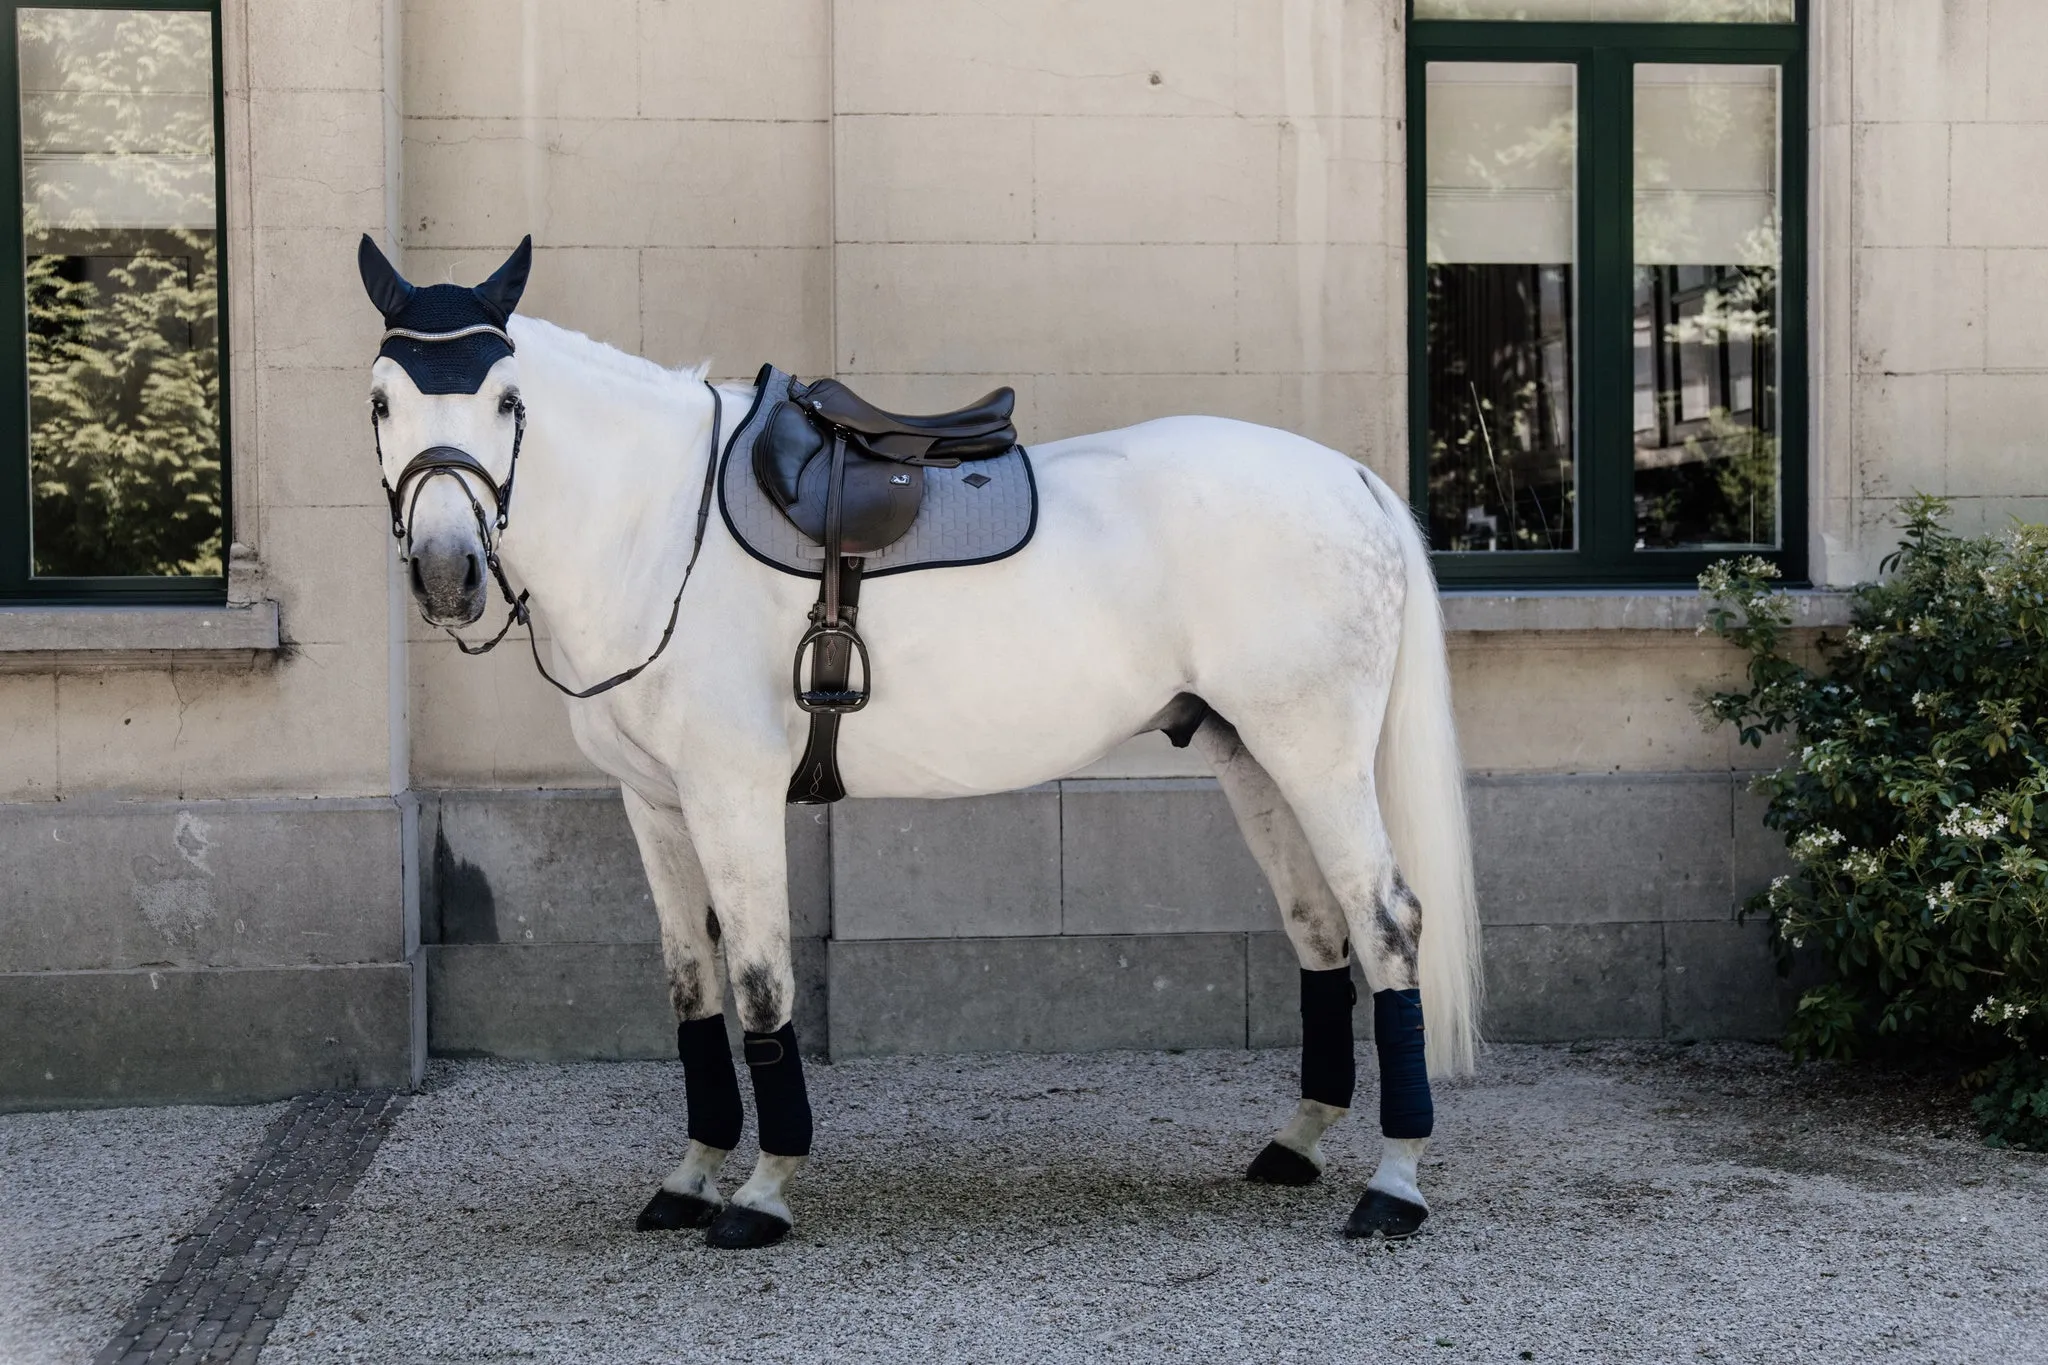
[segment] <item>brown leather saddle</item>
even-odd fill
[[[1003,386],[963,410],[924,416],[889,413],[867,402],[837,380],[795,381],[769,414],[749,452],[755,477],[763,491],[802,533],[822,546],[824,563],[819,595],[793,663],[792,686],[798,706],[811,716],[809,741],[786,795],[791,804],[828,804],[846,795],[835,758],[840,717],[865,707],[871,694],[871,672],[865,644],[855,629],[863,558],[900,540],[916,520],[925,495],[925,469],[1003,456],[1017,445],[1012,419],[1015,391]],[[854,685],[852,664],[859,657],[859,686]]]

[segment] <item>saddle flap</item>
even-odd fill
[[[825,437],[793,401],[784,400],[777,403],[753,445],[752,458],[754,473],[762,488],[785,513],[798,501],[801,476],[806,465],[828,450]]]
[[[922,467],[873,458],[849,446],[844,467],[841,513],[841,554],[849,556],[866,555],[894,543],[907,532],[919,513],[925,490],[925,471]],[[831,461],[829,449],[811,460],[801,474],[798,499],[784,511],[805,535],[823,541]]]

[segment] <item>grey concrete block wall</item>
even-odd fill
[[[1059,788],[1050,786],[1013,793],[945,801],[899,800],[848,801],[832,808],[832,934],[838,940],[1057,934],[1060,930],[1061,804]]]
[[[1066,934],[1135,934],[1259,931],[1279,923],[1271,890],[1250,854],[1219,786],[1211,779],[1069,781],[1061,784],[1061,928]]]

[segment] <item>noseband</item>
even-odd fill
[[[454,446],[434,446],[420,452],[407,463],[395,483],[383,481],[391,513],[391,529],[404,561],[412,558],[410,520],[426,484],[438,477],[453,477],[470,503],[487,565],[510,610],[498,633],[482,645],[471,646],[453,628],[441,627],[464,655],[482,655],[494,649],[517,623],[525,625],[536,669],[547,682],[572,699],[588,699],[636,677],[662,654],[673,636],[681,601],[704,543],[720,450],[722,403],[714,385],[704,381],[713,403],[712,436],[702,496],[696,518],[692,551],[658,645],[644,661],[589,688],[574,691],[551,675],[539,657],[526,590],[514,594],[501,563],[494,531],[501,537],[508,524],[519,457],[527,424],[524,402],[514,399],[515,431],[508,474],[501,486],[477,458]],[[512,345],[510,337],[498,328],[474,326],[438,334],[396,328],[385,333],[420,341],[450,341],[488,330]],[[463,474],[477,479],[490,491],[496,515],[491,518]],[[380,414],[373,403],[371,417],[380,474],[383,468]]]

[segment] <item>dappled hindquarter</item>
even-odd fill
[[[880,1059],[813,1068],[818,1151],[799,1179],[811,1213],[782,1247],[736,1256],[708,1251],[697,1238],[634,1233],[638,1192],[664,1169],[685,1117],[671,1064],[438,1063],[342,1214],[266,1352],[265,1360],[439,1359],[644,1360],[1326,1358],[1353,1353],[1436,1360],[1687,1359],[2029,1360],[2048,1333],[2048,1162],[1877,1116],[1910,1106],[1801,1103],[1810,1079],[1764,1048],[1617,1046],[1592,1049],[1497,1047],[1475,1081],[1438,1092],[1439,1139],[1426,1161],[1436,1215],[1410,1244],[1345,1243],[1346,1192],[1378,1155],[1373,1124],[1352,1115],[1325,1140],[1336,1178],[1302,1190],[1248,1185],[1237,1172],[1267,1134],[1270,1094],[1292,1074],[1291,1052]]]

